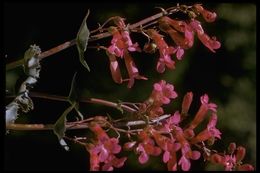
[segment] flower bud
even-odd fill
[[[244,147],[240,146],[237,148],[236,158],[238,163],[239,162],[243,160],[245,156],[246,150]]]
[[[210,156],[210,161],[215,164],[218,164],[222,162],[223,158],[223,157],[218,154],[214,154]]]
[[[187,114],[193,99],[193,93],[192,92],[188,92],[184,97],[183,99],[182,106],[182,110],[181,114],[185,114],[183,115]]]
[[[228,151],[229,154],[233,154],[236,148],[236,143],[233,142],[229,144]]]

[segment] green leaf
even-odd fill
[[[72,111],[71,110],[75,107],[76,103],[75,101],[71,106],[67,108],[56,122],[54,125],[53,132],[54,130],[55,136],[56,134],[58,138],[60,143],[65,150],[68,150],[68,147],[66,143],[63,138],[65,135],[66,128],[66,124],[67,118],[66,118],[68,113]]]
[[[71,88],[70,91],[68,98],[69,103],[72,104],[75,102],[76,102],[76,103],[75,107],[74,107],[79,116],[82,121],[84,118],[82,114],[79,110],[78,95],[76,91],[76,78],[77,72],[76,72],[73,77],[71,84]]]
[[[82,65],[86,68],[87,68],[88,71],[90,71],[90,69],[88,65],[84,59],[84,53],[86,50],[88,44],[88,40],[89,38],[90,32],[86,24],[86,21],[89,15],[90,12],[89,9],[83,21],[77,34],[76,41],[77,48],[79,53],[79,58]]]
[[[71,103],[76,101],[78,98],[78,96],[76,90],[76,83],[75,83],[77,72],[75,72],[73,78],[72,79],[70,92],[68,98],[69,102],[71,102]]]

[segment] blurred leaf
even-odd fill
[[[79,116],[82,121],[84,118],[82,114],[79,110],[78,95],[76,89],[76,81],[75,83],[76,78],[77,72],[76,72],[73,77],[71,84],[71,87],[70,92],[68,98],[68,100],[71,105],[75,102],[76,102],[76,103],[75,107],[74,107]]]
[[[88,28],[86,24],[86,21],[90,11],[88,9],[88,11],[82,23],[77,35],[76,40],[77,47],[79,54],[80,61],[85,68],[87,68],[88,71],[90,71],[90,69],[88,65],[84,59],[84,53],[86,50],[88,43],[88,41],[90,33]]]
[[[68,151],[69,148],[68,147],[66,143],[63,138],[65,135],[66,128],[66,124],[67,118],[66,118],[68,113],[72,111],[71,110],[75,107],[76,103],[75,101],[71,106],[67,108],[64,112],[56,122],[54,126],[53,130],[55,134],[58,138],[60,143],[64,149]]]

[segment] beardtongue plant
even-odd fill
[[[236,143],[230,143],[226,151],[222,152],[212,149],[215,141],[220,140],[224,133],[217,127],[218,117],[216,104],[209,101],[209,97],[206,93],[200,97],[200,106],[195,115],[188,115],[193,99],[193,92],[188,92],[183,98],[181,109],[168,113],[164,112],[165,105],[170,105],[171,101],[180,97],[175,90],[174,85],[162,79],[154,84],[150,96],[145,100],[138,103],[123,102],[115,103],[105,100],[94,98],[80,98],[75,91],[75,73],[68,98],[44,94],[30,92],[40,76],[40,61],[49,56],[76,44],[79,54],[79,61],[90,71],[83,54],[89,48],[87,44],[111,36],[111,41],[106,45],[98,45],[93,48],[105,51],[109,61],[109,66],[112,78],[115,83],[122,84],[126,81],[129,89],[134,87],[135,80],[149,80],[145,75],[140,73],[133,57],[133,52],[151,54],[151,56],[158,56],[157,64],[155,70],[160,73],[177,68],[175,61],[181,61],[185,56],[185,52],[192,48],[196,37],[207,48],[214,53],[221,47],[221,43],[214,36],[210,36],[205,32],[200,20],[204,20],[209,23],[214,22],[217,16],[215,12],[208,11],[200,4],[195,4],[190,6],[178,4],[165,10],[161,8],[161,12],[131,25],[127,23],[127,20],[119,16],[112,17],[96,30],[89,31],[86,23],[90,12],[88,12],[82,23],[78,33],[76,39],[65,43],[45,52],[41,52],[39,47],[35,45],[31,46],[25,53],[24,60],[8,64],[7,71],[22,64],[28,77],[21,85],[19,94],[6,107],[6,128],[8,133],[13,130],[52,130],[56,134],[61,145],[66,150],[70,149],[65,141],[72,141],[85,147],[89,154],[91,171],[97,171],[102,170],[111,171],[124,166],[128,158],[127,154],[122,156],[123,151],[134,152],[140,164],[146,164],[151,157],[160,157],[170,172],[179,170],[190,171],[193,160],[200,160],[205,163],[209,162],[222,166],[224,170],[231,171],[235,170],[246,171],[254,170],[254,166],[242,162],[245,156],[246,150],[243,146],[236,147]],[[29,96],[68,101],[71,104],[54,124],[18,124],[14,122],[21,112],[27,112],[33,109],[33,101]],[[103,105],[119,109],[121,113],[127,115],[119,119],[114,119],[109,116],[86,116],[81,113],[79,106],[79,101]],[[73,138],[64,133],[73,129],[89,129],[92,135]],[[143,45],[132,41],[131,33],[137,33],[149,40]],[[66,117],[74,108],[80,120],[68,122]],[[119,65],[120,60],[124,61],[128,77],[123,77]],[[171,43],[166,42],[166,38],[172,39]],[[121,140],[124,136],[127,140]],[[112,131],[115,135],[107,132]]]

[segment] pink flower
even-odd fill
[[[143,76],[139,75],[139,72],[133,60],[133,59],[128,52],[125,52],[124,55],[125,64],[128,72],[129,78],[128,86],[126,87],[131,88],[134,84],[134,80],[137,79],[147,80],[147,78]]]
[[[140,132],[138,137],[143,141],[137,145],[136,151],[137,151],[140,155],[138,159],[141,164],[145,164],[149,159],[149,155],[157,156],[160,155],[161,151],[161,149],[159,147],[155,146],[153,139],[151,139],[145,131],[141,131],[143,132]]]
[[[200,97],[201,103],[205,105],[207,105],[208,109],[214,111],[212,112],[217,112],[216,107],[217,109],[217,105],[214,103],[207,103],[209,102],[209,98],[207,94],[204,94],[204,95]]]
[[[194,34],[192,29],[186,22],[182,21],[175,20],[170,18],[166,16],[163,16],[159,21],[159,26],[164,32],[168,33],[176,44],[176,45],[181,47],[182,48],[187,49],[192,47],[194,42]]]
[[[133,44],[128,31],[122,31],[121,34],[122,34],[122,38],[128,50],[128,51],[133,52],[137,51],[141,51],[141,49],[139,47],[138,43]]]
[[[237,151],[234,154],[233,152],[228,155],[220,153],[221,154],[217,153],[213,154],[210,156],[210,161],[213,163],[223,165],[226,171],[231,171],[235,170],[242,171],[253,171],[254,169],[254,167],[252,165],[248,164],[242,164],[242,161],[245,155],[246,150],[245,149],[244,147],[240,146],[236,148],[233,149]],[[234,147],[237,145],[231,145]]]
[[[175,115],[173,115],[166,120],[164,124],[163,122],[163,128],[160,130],[165,131],[167,131],[165,132],[171,133],[172,129],[177,125],[178,125],[181,119],[181,117],[179,111],[177,111],[173,114]]]
[[[194,6],[198,12],[202,14],[203,18],[208,22],[214,22],[217,16],[218,15],[214,12],[211,12],[207,10],[204,9],[201,4],[195,4]]]
[[[164,112],[163,108],[157,105],[152,105],[150,108],[150,109],[147,113],[150,118],[154,118],[159,116],[163,114]]]
[[[217,122],[217,115],[214,113],[212,113],[212,115],[210,119],[206,129],[201,132],[195,137],[190,141],[193,143],[195,143],[205,141],[211,138],[216,138],[221,139],[221,132],[215,127]]]
[[[191,164],[189,159],[196,160],[198,160],[199,159],[201,155],[200,152],[196,151],[192,151],[188,143],[184,144],[186,145],[182,145],[182,150],[181,148],[182,153],[182,157],[180,159],[178,163],[178,165],[181,165],[183,171],[189,171],[190,169]]]
[[[175,143],[175,139],[173,138],[169,138],[160,134],[156,131],[152,131],[152,134],[158,146],[164,151],[163,158],[163,162],[168,164],[168,170],[177,170],[176,155],[176,150],[177,152],[180,148],[180,144],[179,143]]]
[[[160,106],[164,104],[168,104],[170,103],[170,99],[175,99],[177,97],[177,93],[174,90],[174,86],[170,84],[166,83],[166,81],[162,80],[158,83],[156,83],[155,82],[153,91],[150,97],[153,101],[154,106],[155,105],[159,105]]]
[[[116,168],[122,167],[125,161],[126,161],[126,157],[124,157],[119,159],[113,154],[118,154],[121,150],[121,146],[117,144],[119,143],[118,139],[114,138],[109,138],[109,137],[103,129],[97,124],[93,124],[90,126],[90,130],[96,134],[97,138],[97,139],[93,144],[89,144],[87,148],[90,154],[90,162],[91,166],[90,170],[100,170],[100,164],[103,163],[102,170],[111,171],[113,170],[113,167],[118,167]]]
[[[107,49],[109,53],[114,55],[118,57],[123,57],[124,51],[125,46],[124,43],[122,36],[119,31],[118,31],[116,27],[111,27],[109,28],[111,33],[112,33],[113,37],[111,41],[111,45]]]
[[[174,69],[175,67],[175,62],[171,59],[171,55],[175,53],[176,52],[175,48],[170,46],[170,48],[164,40],[162,35],[159,34],[156,30],[152,29],[148,29],[147,33],[153,40],[157,46],[157,47],[159,50],[160,56],[159,60],[157,64],[157,70],[159,73],[163,73],[165,70],[165,66],[166,66],[170,69]]]
[[[120,84],[121,83],[122,83],[121,71],[120,70],[118,62],[116,59],[115,55],[112,54],[107,51],[106,52],[109,58],[110,64],[110,69],[112,77],[114,81],[115,82]]]
[[[213,103],[208,103],[209,101],[208,95],[206,94],[202,96],[201,95],[200,101],[201,99],[201,105],[198,111],[193,120],[190,124],[190,127],[189,128],[193,129],[197,127],[198,125],[199,124],[204,120],[207,114],[208,110],[211,110],[212,112],[216,112],[217,105]]]
[[[210,50],[215,53],[215,49],[219,49],[221,47],[221,43],[215,39],[217,38],[215,37],[210,38],[205,32],[204,34],[204,31],[199,21],[198,21],[194,19],[192,19],[189,25],[190,25],[197,34],[198,37],[203,44]]]

